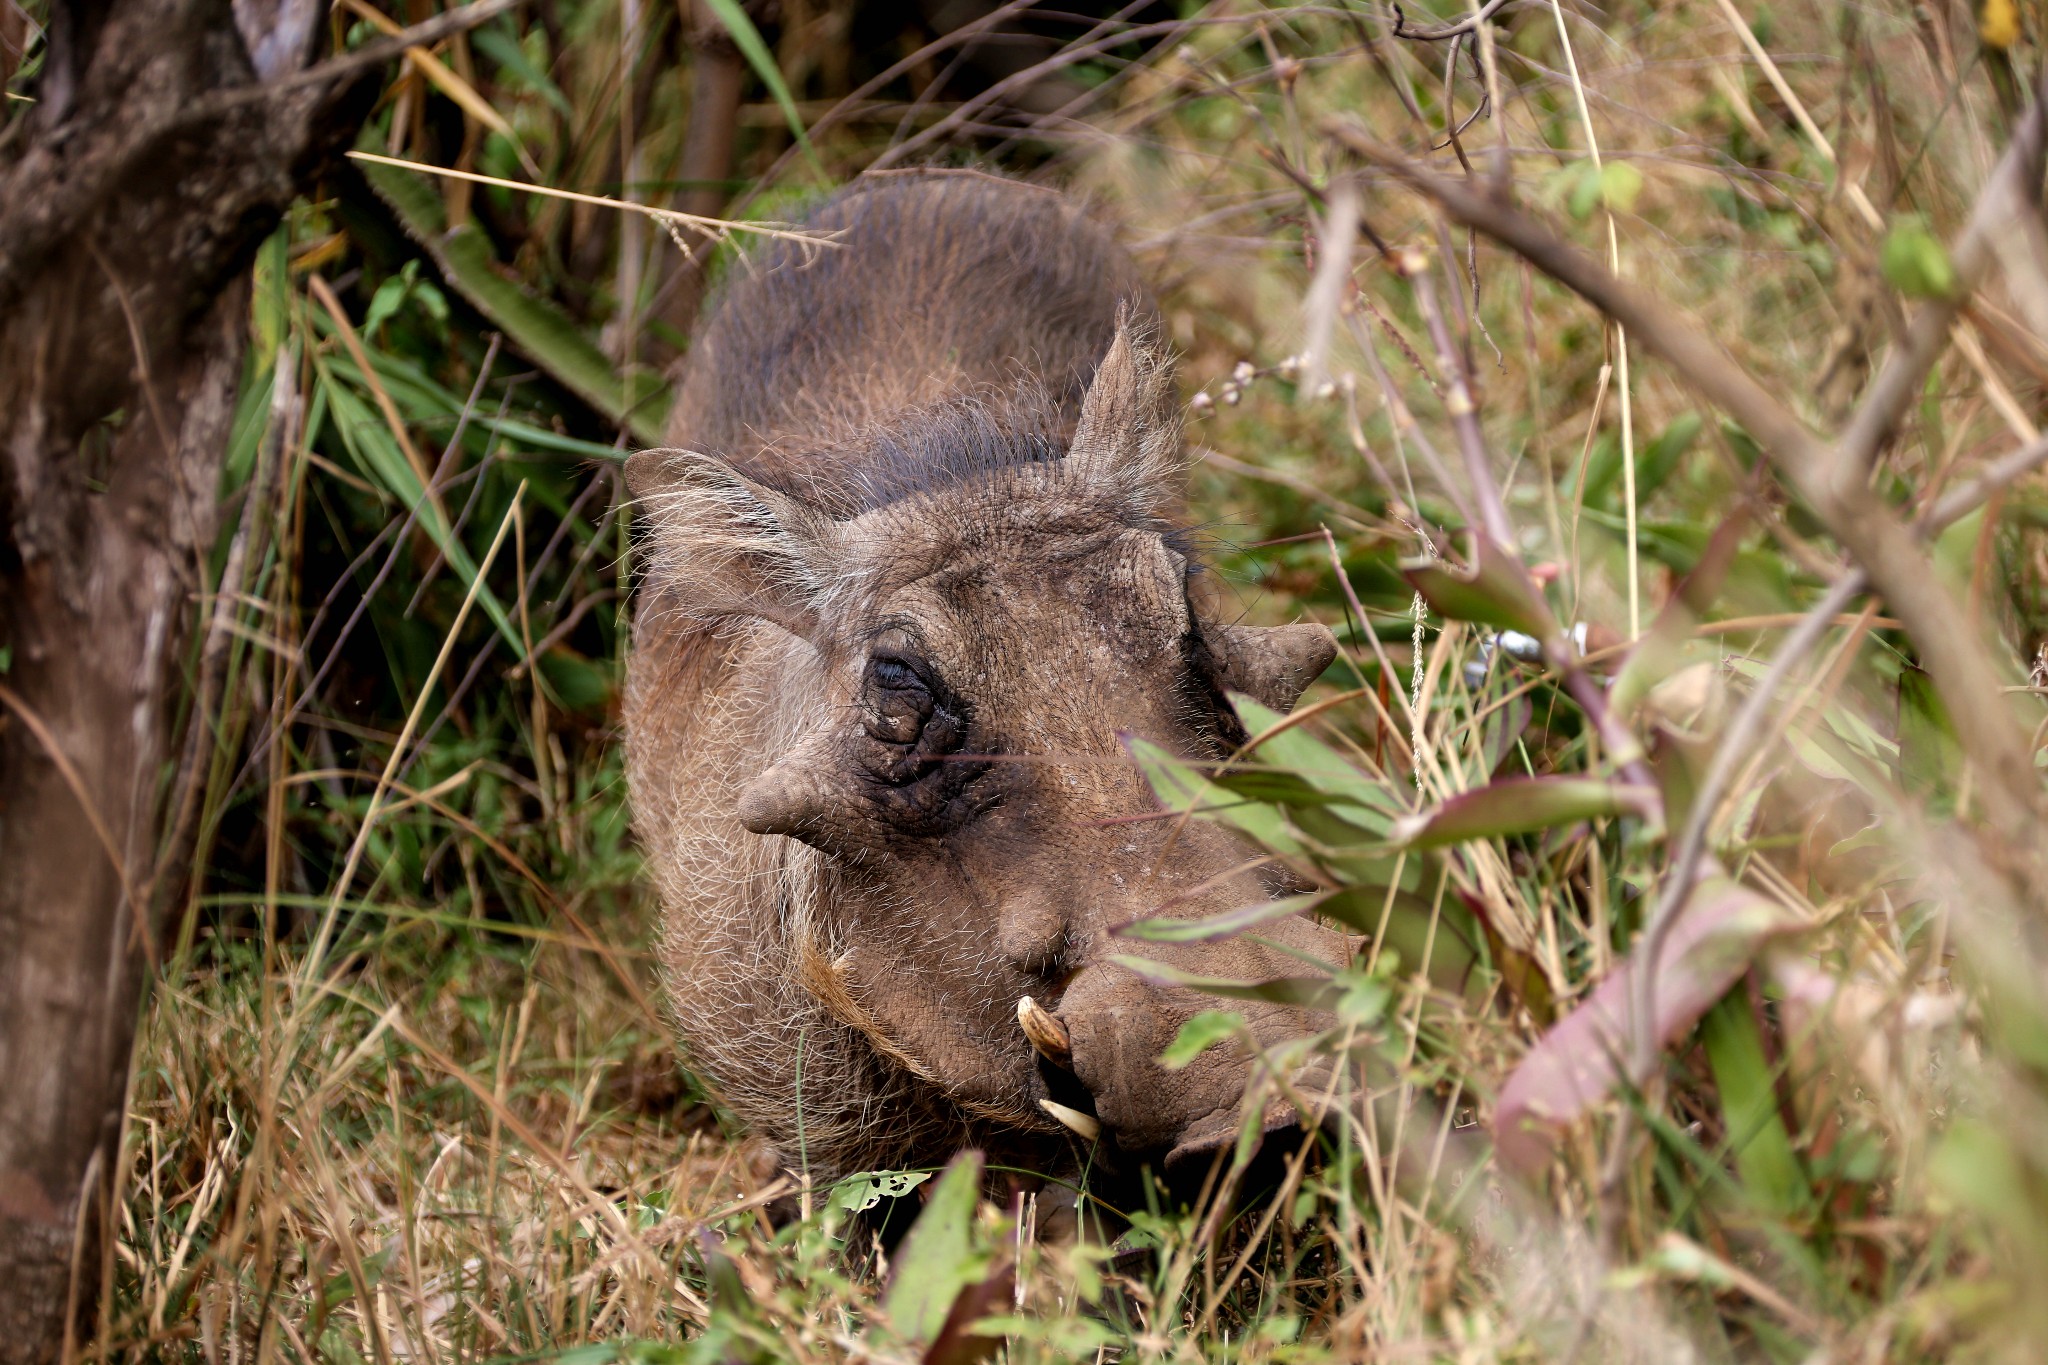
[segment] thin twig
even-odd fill
[[[1407,27],[1406,15],[1398,5],[1394,6],[1395,20],[1392,32],[1395,37],[1418,42],[1437,42],[1456,39],[1477,29],[1505,4],[1507,0],[1488,0],[1475,13],[1460,21],[1435,28],[1417,29]]]
[[[1504,552],[1514,555],[1514,538],[1502,494],[1493,475],[1469,379],[1460,350],[1455,346],[1436,296],[1425,252],[1406,246],[1392,253],[1393,268],[1411,283],[1418,306],[1434,344],[1445,385],[1444,404],[1458,438],[1480,517],[1480,527]]]

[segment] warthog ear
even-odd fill
[[[1181,437],[1172,363],[1143,330],[1133,325],[1127,313],[1120,315],[1117,334],[1086,393],[1065,464],[1069,475],[1127,507],[1137,518],[1156,515],[1175,499],[1171,478],[1181,459]]]
[[[1334,659],[1338,643],[1329,628],[1310,623],[1273,627],[1254,627],[1237,625],[1207,626],[1203,632],[1225,687],[1243,693],[1277,711],[1287,711]]]
[[[815,638],[825,616],[825,601],[835,581],[834,564],[843,564],[836,524],[821,512],[744,478],[719,458],[680,448],[640,451],[628,459],[625,474],[646,528],[650,580],[670,608],[703,620],[748,616],[772,621],[807,639]]]

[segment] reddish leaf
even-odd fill
[[[1551,1156],[1558,1131],[1606,1099],[1619,1086],[1631,1045],[1634,975],[1641,965],[1632,955],[1568,1016],[1551,1028],[1509,1076],[1497,1099],[1493,1123],[1497,1151],[1505,1165],[1526,1175],[1539,1174]],[[1700,884],[1664,943],[1653,1004],[1655,1035],[1661,1047],[1686,1034],[1745,971],[1758,951],[1769,941],[1801,927],[1803,922],[1789,911],[1724,878]]]
[[[1559,637],[1559,627],[1542,593],[1519,561],[1484,535],[1470,538],[1471,567],[1465,568],[1434,559],[1401,561],[1401,572],[1436,612],[1448,618],[1473,622],[1521,632],[1545,643]]]

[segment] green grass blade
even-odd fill
[[[775,60],[758,31],[737,0],[706,0],[707,4],[773,97],[782,111],[793,136],[816,172],[823,174],[822,163],[809,139],[800,113]]]

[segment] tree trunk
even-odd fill
[[[216,535],[218,488],[248,329],[246,266],[287,205],[353,136],[375,90],[367,78],[404,45],[398,39],[308,69],[325,6],[310,0],[56,0],[38,101],[0,134],[0,958],[0,1363],[51,1361],[82,1340],[101,1282],[132,1042],[156,941],[159,870],[179,863],[161,844],[177,711],[203,567]],[[509,7],[493,2],[409,31],[402,41],[423,42]]]
[[[239,378],[246,290],[230,289],[205,319],[205,335],[151,380],[168,429],[139,414],[114,437],[104,493],[78,496],[79,451],[52,462],[40,406],[6,383],[17,524],[56,510],[35,553],[10,569],[5,630],[13,654],[0,774],[0,931],[0,1096],[0,1284],[0,1360],[54,1359],[68,1301],[83,1301],[101,1279],[95,1237],[114,1170],[140,984],[154,932],[149,905],[162,771],[198,563],[214,529],[214,492]],[[63,319],[17,314],[0,351],[0,374],[36,363],[12,344],[19,332],[60,330]],[[73,1245],[81,1221],[89,1236]]]

